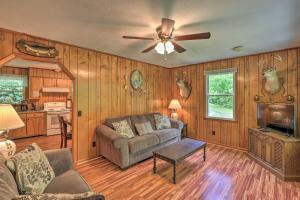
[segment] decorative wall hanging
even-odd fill
[[[174,74],[176,75],[176,83],[179,89],[180,95],[180,96],[185,99],[188,99],[191,93],[192,89],[191,83],[187,81],[187,73],[185,72],[183,72],[179,75],[178,73]]]
[[[131,87],[130,94],[133,95],[137,95],[142,96],[140,95],[146,94],[146,90],[143,87],[145,80],[142,74],[138,69],[134,69],[131,73],[130,78],[130,83]],[[125,84],[123,86],[125,90],[127,90],[129,89],[128,84],[127,85],[128,79],[126,75],[124,77]]]
[[[143,76],[141,72],[139,70],[135,69],[136,70],[133,70],[130,77],[130,81],[131,85],[134,90],[138,90],[142,87],[144,80]]]
[[[282,57],[278,55],[274,57],[274,62],[273,66],[268,66],[265,61],[262,61],[258,62],[258,66],[262,67],[262,74],[263,78],[262,82],[262,86],[261,90],[262,96],[256,95],[254,98],[255,101],[266,102],[274,102],[275,96],[276,98],[276,102],[284,102],[289,101],[287,102],[292,102],[294,101],[294,97],[290,95],[284,95],[286,91],[285,87],[284,86],[284,78],[278,76],[277,67],[282,61]]]
[[[46,45],[35,42],[22,40],[19,40],[16,44],[16,48],[21,52],[30,55],[40,57],[53,58],[57,56],[58,55],[58,51],[53,47],[46,46]]]

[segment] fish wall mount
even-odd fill
[[[55,58],[58,54],[58,52],[56,48],[54,47],[50,47],[46,45],[39,43],[31,41],[19,40],[20,41],[16,42],[16,47],[20,52],[33,56],[48,58]]]

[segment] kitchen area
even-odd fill
[[[59,118],[61,115],[68,123],[68,133],[71,133],[72,129],[71,125],[72,107],[72,89],[73,91],[72,81],[57,65],[49,63],[45,63],[34,61],[28,61],[19,59],[15,59],[0,68],[0,104],[12,104],[15,109],[26,126],[8,132],[9,138],[15,142],[17,147],[18,152],[28,145],[35,142],[44,150],[53,149],[61,148],[61,128]],[[72,144],[71,139],[66,146],[71,148]]]

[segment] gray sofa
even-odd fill
[[[48,159],[50,164],[54,171],[56,177],[52,181],[47,187],[43,193],[63,193],[74,194],[87,192],[92,191],[88,184],[84,180],[73,167],[72,155],[69,149],[59,149],[55,150],[44,151]],[[1,153],[0,154],[0,199],[6,200],[10,200],[15,197],[19,194],[16,183],[14,177],[6,166],[5,164],[5,160]],[[105,199],[100,194],[98,199]]]
[[[101,155],[117,165],[122,169],[125,169],[134,164],[150,157],[153,155],[153,151],[173,143],[178,142],[181,138],[181,131],[183,127],[183,123],[181,121],[170,119],[171,125],[171,129],[156,130],[154,115],[155,113],[149,114],[128,116],[124,117],[112,118],[106,120],[105,124],[99,125],[96,130],[99,143],[100,153]],[[136,136],[130,139],[115,132],[113,128],[112,123],[121,120],[127,120],[133,131]],[[154,131],[155,132],[140,136],[139,136],[135,128],[135,123],[147,122],[149,120]]]

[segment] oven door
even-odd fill
[[[55,112],[50,112],[48,113],[47,114],[47,135],[56,135],[61,133],[60,128],[59,120],[58,116],[62,116],[67,120],[71,119],[70,118],[70,113],[68,112],[61,112],[63,113]]]

